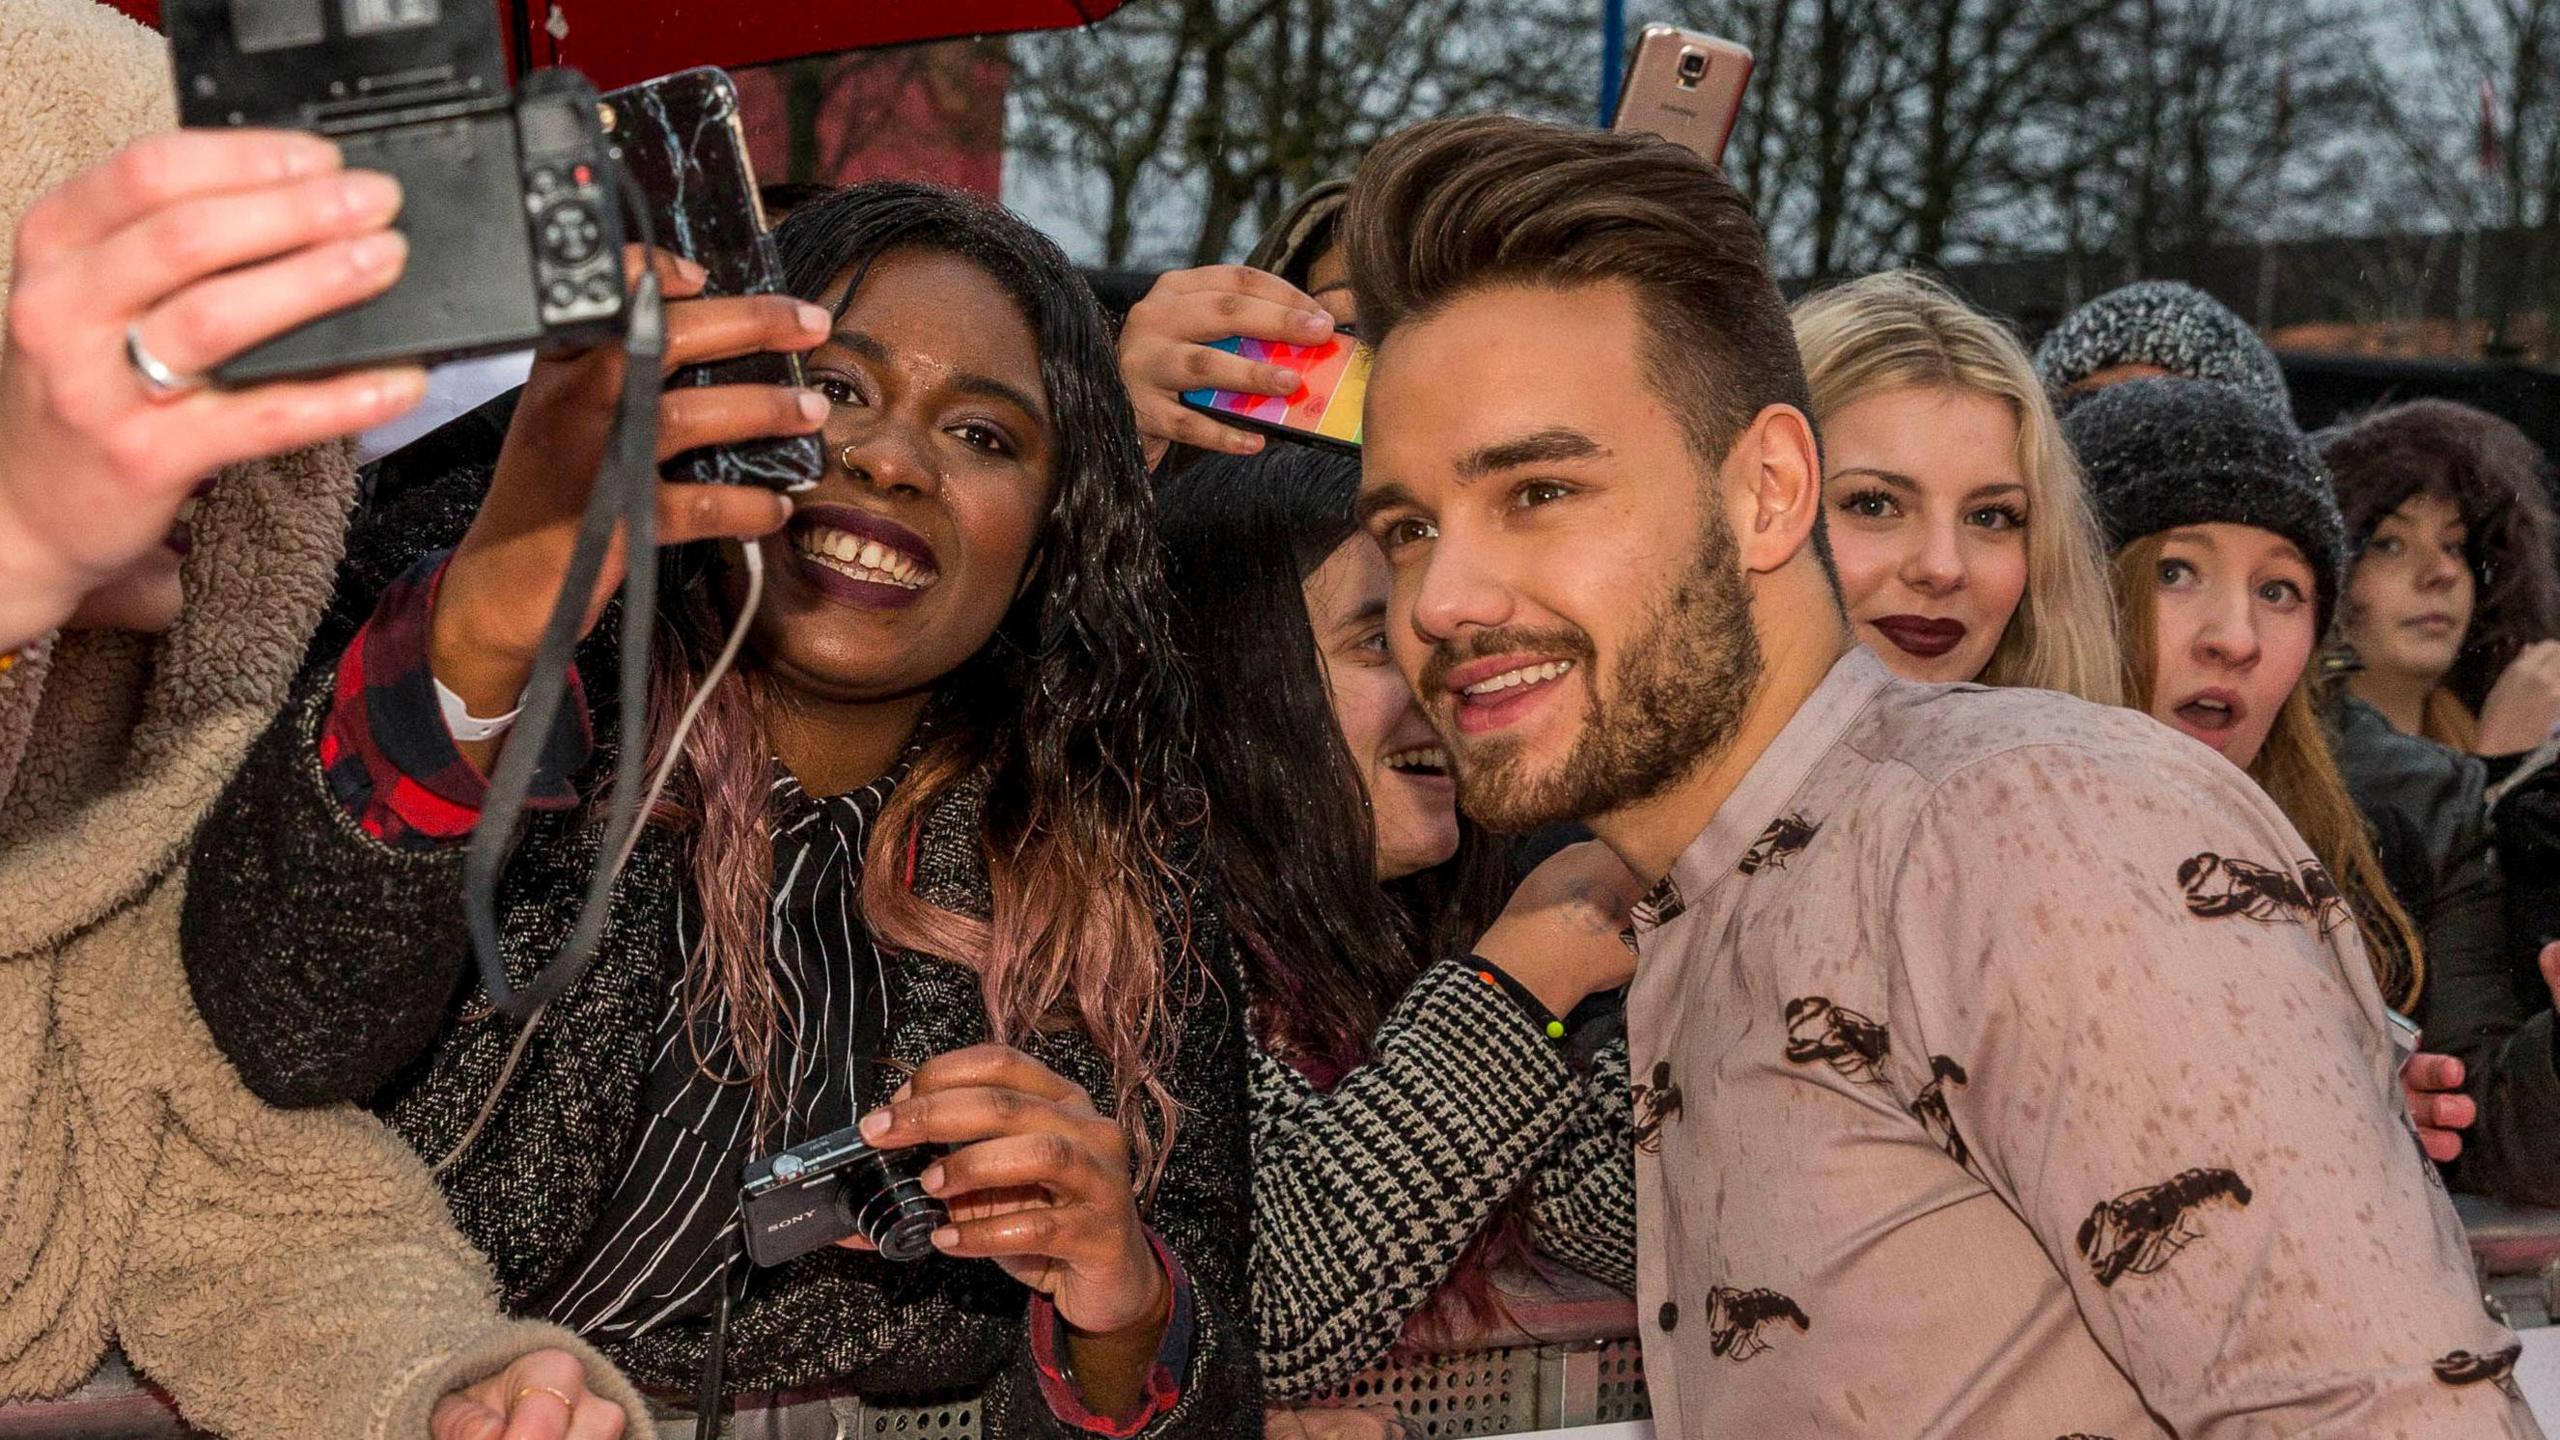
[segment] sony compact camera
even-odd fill
[[[511,93],[494,0],[164,0],[163,24],[172,46],[182,123],[196,127],[247,126],[308,130],[335,140],[350,167],[387,172],[404,185],[406,201],[395,225],[410,241],[406,270],[386,294],[285,334],[218,367],[214,377],[230,385],[415,360],[424,363],[531,347],[597,344],[619,334],[625,302],[620,201],[593,88],[568,70],[536,71]]]
[[[748,1164],[743,1175],[741,1204],[748,1255],[758,1266],[771,1266],[859,1233],[889,1259],[908,1262],[930,1254],[932,1232],[950,1221],[945,1204],[925,1191],[920,1177],[937,1153],[931,1146],[882,1152],[862,1140],[857,1129],[845,1128]]]

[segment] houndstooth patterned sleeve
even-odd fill
[[[1562,1056],[1499,988],[1484,983],[1464,964],[1448,960],[1424,972],[1380,1030],[1373,1059],[1325,1093],[1267,1053],[1254,1054],[1254,1240],[1250,1269],[1266,1388],[1274,1401],[1302,1397],[1347,1380],[1388,1351],[1498,1207],[1528,1181],[1532,1170],[1563,1138],[1565,1123],[1581,1103],[1580,1083]]]
[[[1634,1124],[1626,1039],[1622,1033],[1597,1052],[1588,1073],[1578,1078],[1576,1108],[1567,1121],[1563,1141],[1538,1164],[1531,1178],[1533,1198],[1531,1241],[1538,1252],[1629,1294],[1634,1293],[1635,1207],[1633,1158]]]

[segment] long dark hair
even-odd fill
[[[1304,614],[1303,583],[1354,531],[1351,508],[1359,477],[1358,459],[1276,440],[1256,457],[1201,457],[1164,484],[1160,518],[1179,641],[1197,676],[1200,758],[1212,814],[1210,860],[1224,912],[1243,944],[1259,1040],[1323,1082],[1367,1057],[1368,1042],[1387,1012],[1445,940],[1463,948],[1499,912],[1507,866],[1500,847],[1466,829],[1457,858],[1385,888],[1376,880],[1374,826],[1362,777],[1332,710],[1317,642]]]
[[[845,309],[880,256],[905,249],[947,253],[980,267],[1006,292],[1033,333],[1052,419],[1054,496],[1022,592],[985,646],[937,684],[919,753],[871,831],[861,890],[865,922],[882,941],[972,966],[980,976],[993,1036],[1010,1043],[1058,1022],[1080,1023],[1113,1064],[1116,1111],[1151,1183],[1171,1137],[1172,1103],[1156,1078],[1169,1058],[1173,980],[1202,983],[1184,959],[1192,900],[1175,859],[1202,817],[1190,752],[1191,683],[1170,635],[1151,495],[1111,336],[1091,294],[1055,244],[1000,207],[962,193],[906,182],[873,182],[804,202],[776,232],[789,290],[814,300],[849,273]],[[721,1009],[761,1096],[769,1095],[776,1006],[765,929],[772,892],[767,681],[751,672],[725,682],[686,745],[670,815],[690,832],[694,898],[701,908],[703,941],[686,967],[689,997]],[[961,914],[916,893],[911,858],[925,819],[958,788],[984,781],[980,850],[993,894],[991,915]],[[662,737],[728,627],[700,591],[676,614],[656,682],[651,733]]]
[[[1278,440],[1255,457],[1201,456],[1174,471],[1159,500],[1179,639],[1197,674],[1202,766],[1211,806],[1211,865],[1222,906],[1241,942],[1257,1043],[1325,1089],[1371,1056],[1375,1031],[1421,970],[1438,956],[1464,954],[1498,914],[1511,886],[1509,846],[1461,821],[1461,847],[1448,862],[1381,887],[1375,877],[1375,837],[1369,797],[1330,704],[1321,654],[1304,608],[1304,581],[1355,532],[1351,510],[1360,475],[1357,459]],[[1515,1196],[1461,1255],[1438,1302],[1416,1317],[1424,1334],[1445,1331],[1464,1313],[1489,1322],[1500,1314],[1491,1270],[1526,1253],[1526,1206]]]

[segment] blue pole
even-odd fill
[[[1598,117],[1598,125],[1605,129],[1614,118],[1625,62],[1625,0],[1603,0],[1602,37],[1603,44]]]

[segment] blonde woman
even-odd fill
[[[1845,603],[1860,639],[1906,679],[2049,688],[2111,705],[2124,698],[2115,612],[2086,488],[2028,355],[2004,326],[1921,275],[1901,270],[1873,275],[1808,296],[1792,309],[1824,452],[1826,525]]]

